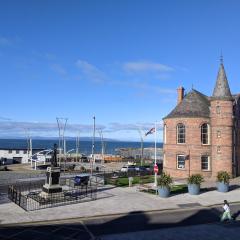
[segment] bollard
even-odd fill
[[[133,177],[129,177],[128,180],[129,178],[129,187],[132,187],[133,179]]]

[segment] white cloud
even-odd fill
[[[28,122],[6,121],[1,121],[0,124],[0,136],[25,136],[26,134],[26,130],[29,131],[32,136],[58,136],[58,130],[57,123],[52,123]],[[66,127],[66,135],[71,136],[76,136],[77,132],[79,131],[83,133],[92,133],[93,128],[91,124],[67,124]],[[97,125],[96,128],[99,129],[105,129],[105,125]]]
[[[97,83],[101,83],[105,81],[106,79],[106,77],[104,73],[96,67],[95,66],[91,64],[86,61],[82,60],[77,60],[76,65],[82,72],[88,80],[90,80]]]
[[[7,121],[11,121],[11,119],[6,117],[0,116],[0,120]]]
[[[58,64],[54,63],[56,64],[51,64],[50,66],[53,71],[62,76],[66,77],[67,73],[67,71],[59,64]]]
[[[123,69],[127,72],[135,73],[146,72],[156,72],[161,73],[166,72],[170,72],[174,70],[172,67],[162,64],[153,62],[145,61],[138,61],[134,62],[127,62],[123,64]]]
[[[10,39],[3,37],[0,36],[0,46],[8,46],[12,44],[12,41]]]
[[[29,134],[32,136],[51,137],[58,137],[58,130],[57,123],[31,122],[4,121],[0,121],[0,137],[24,137]],[[126,123],[112,122],[107,125],[97,124],[96,126],[96,130],[102,129],[103,133],[116,133],[120,131],[124,132],[125,131],[133,131],[137,132],[140,128],[143,134],[154,126],[154,123],[148,122]],[[66,126],[65,136],[71,136],[75,137],[80,130],[80,136],[88,135],[92,135],[93,128],[92,124],[69,124],[69,122]],[[160,130],[162,129],[162,125],[159,125],[158,128]]]
[[[137,131],[141,130],[142,131],[146,131],[152,128],[152,126],[153,128],[155,123],[146,122],[142,123],[141,122],[137,123],[130,123],[126,124],[116,122],[110,123],[108,129],[106,131],[110,132],[125,131],[129,130],[130,131]],[[161,129],[162,129],[162,124],[158,124],[158,128]]]

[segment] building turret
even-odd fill
[[[229,86],[224,67],[222,60],[221,62],[215,86],[211,100],[210,109],[211,128],[212,130],[211,134],[212,156],[211,163],[212,161],[212,177],[216,176],[218,171],[224,170],[232,174],[232,166],[233,152],[232,148],[233,140],[233,104],[232,100],[233,100]]]

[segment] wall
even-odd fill
[[[164,120],[164,124],[166,124],[166,142],[163,146],[164,157],[163,170],[168,173],[172,176],[178,178],[187,178],[191,174],[200,173],[206,177],[211,177],[212,173],[211,170],[212,168],[211,163],[210,166],[210,171],[201,171],[201,155],[206,154],[211,156],[211,138],[209,144],[210,145],[201,145],[201,125],[204,123],[210,123],[210,118],[170,118]],[[177,144],[176,127],[178,123],[184,123],[186,130],[186,143],[182,144]],[[185,169],[177,169],[177,163],[176,158],[177,154],[189,155],[189,159],[185,161]],[[212,162],[210,157],[210,162]]]

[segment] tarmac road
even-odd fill
[[[56,239],[61,240],[82,239],[80,240],[95,239],[154,239],[152,235],[148,235],[155,233],[157,238],[159,231],[164,231],[168,230],[167,238],[160,238],[163,239],[176,239],[169,237],[178,234],[178,230],[186,228],[188,229],[187,233],[189,234],[191,229],[194,229],[191,232],[194,235],[199,227],[206,229],[211,225],[213,229],[225,227],[224,233],[219,234],[220,239],[225,239],[223,234],[225,233],[228,237],[227,239],[238,239],[236,238],[230,238],[225,225],[219,224],[219,217],[222,211],[221,206],[217,206],[206,208],[200,207],[190,208],[186,207],[179,210],[143,212],[133,212],[126,215],[117,215],[88,218],[80,218],[65,220],[22,224],[1,226],[0,231],[0,239],[19,240],[29,240],[52,240]],[[240,204],[231,204],[232,215],[238,219],[240,218]],[[240,222],[238,221],[234,221],[229,228],[233,233],[239,236]],[[218,233],[213,231],[215,237]],[[237,231],[232,229],[237,227]],[[137,234],[140,235],[136,238]],[[199,235],[201,231],[197,233]]]

